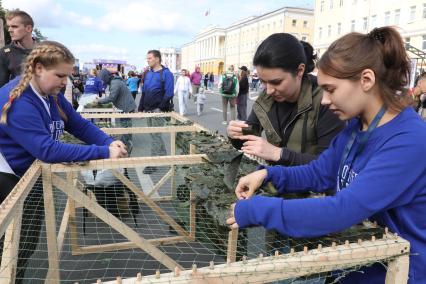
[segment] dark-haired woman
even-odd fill
[[[410,62],[400,35],[393,27],[376,28],[368,34],[350,33],[335,41],[324,54],[318,64],[318,84],[324,89],[322,103],[326,105],[342,119],[348,121],[348,125],[333,141],[329,149],[308,165],[294,167],[272,166],[255,172],[240,179],[236,189],[238,201],[233,212],[235,217],[227,219],[233,228],[260,225],[277,231],[283,235],[298,237],[315,237],[343,230],[368,218],[398,234],[410,242],[408,284],[426,283],[426,165],[421,158],[426,151],[426,125],[410,105],[411,101],[405,89],[410,77]],[[272,181],[280,193],[313,191],[320,192],[335,187],[336,195],[327,197],[285,200],[281,198],[252,196],[255,190],[264,182]],[[386,268],[381,262],[361,269],[362,273],[354,272],[341,279],[336,283],[385,283]]]
[[[313,160],[328,147],[333,137],[339,133],[344,126],[343,122],[325,106],[321,106],[322,93],[316,82],[316,78],[309,74],[314,68],[314,61],[313,48],[307,43],[298,41],[294,36],[286,33],[278,33],[270,36],[262,42],[255,54],[253,64],[261,81],[266,86],[254,104],[247,121],[231,121],[227,129],[228,136],[234,146],[248,154],[254,155],[275,164],[290,165],[298,165],[305,164]],[[242,129],[250,126],[253,135],[243,135]],[[260,137],[261,131],[265,131],[266,139]]]

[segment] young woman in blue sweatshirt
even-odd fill
[[[46,41],[37,45],[27,57],[22,76],[16,78],[0,89],[0,106],[2,110],[0,120],[0,150],[6,163],[0,163],[1,198],[5,198],[19,179],[36,159],[51,163],[83,161],[87,160],[125,157],[127,153],[124,144],[120,141],[114,141],[107,135],[89,121],[82,118],[66,100],[60,90],[66,86],[67,78],[71,74],[74,62],[74,58],[70,51],[63,45],[55,42]],[[44,214],[42,189],[38,187],[31,190],[24,204],[22,221],[21,238],[17,271],[17,283],[21,282],[27,259],[31,256],[38,242],[42,218]],[[62,143],[58,140],[65,129],[69,132],[88,145],[77,145]],[[3,180],[11,181],[5,189]]]
[[[409,241],[411,245],[409,283],[426,283],[426,165],[421,158],[426,151],[426,125],[409,105],[409,99],[404,89],[409,80],[410,64],[401,38],[397,31],[389,26],[375,29],[368,34],[351,33],[340,38],[331,45],[318,62],[318,82],[324,91],[322,104],[326,105],[343,120],[348,121],[348,125],[333,141],[330,147],[308,165],[293,167],[274,166],[264,168],[240,179],[235,192],[239,200],[232,208],[234,214],[228,221],[232,228],[259,225],[293,237],[314,237],[343,230],[368,218],[376,221]],[[320,198],[286,200],[272,197],[252,196],[258,187],[271,180],[280,193],[313,191],[321,192],[330,188],[336,188],[336,195]],[[386,269],[380,263],[364,269],[364,273],[351,273],[339,283],[384,283]]]

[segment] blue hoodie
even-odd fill
[[[163,90],[161,82],[160,70],[156,71],[150,70],[145,76],[144,83],[142,89],[143,94],[139,106],[139,111],[150,111],[154,110],[158,108],[163,111],[167,111],[169,107],[170,101],[173,97],[174,93],[174,79],[173,75],[167,67],[162,66],[162,72],[164,83],[164,90]]]
[[[58,108],[52,96],[48,96],[49,104],[45,105],[29,85],[24,91],[19,98],[16,98],[8,112],[7,124],[0,124],[0,148],[7,161],[16,174],[22,176],[36,158],[49,163],[80,161],[109,158],[109,145],[113,142],[112,138],[107,135],[94,125],[80,116],[66,100],[61,92],[58,96],[58,102],[68,119],[65,123],[62,119],[59,114]],[[10,92],[18,83],[21,77],[18,77],[0,89],[0,108],[8,101]],[[59,142],[59,139],[64,130],[65,130],[89,145],[76,145],[63,143]],[[46,106],[50,107],[48,113]]]
[[[101,79],[97,77],[93,76],[89,76],[86,81],[84,88],[84,93],[87,94],[101,94],[104,90],[103,83]]]
[[[307,190],[321,192],[331,188],[336,188],[336,194],[330,197],[287,200],[281,198],[257,196],[237,202],[234,213],[238,225],[243,228],[252,225],[261,225],[268,229],[273,229],[284,235],[295,237],[314,237],[340,231],[369,218],[388,228],[409,241],[411,245],[409,283],[426,283],[426,164],[423,157],[426,152],[426,123],[410,108],[406,108],[397,117],[373,131],[364,149],[353,162],[352,168],[349,172],[348,184],[345,189],[339,190],[337,183],[339,166],[344,148],[353,130],[359,128],[359,120],[352,120],[347,126],[333,141],[330,147],[308,165],[287,168],[282,166],[266,167],[268,174],[264,182],[272,181],[280,193],[289,192],[303,192]],[[353,273],[343,279],[343,283],[384,283],[385,269],[380,264],[365,269],[365,274]],[[365,132],[359,131],[354,146]],[[354,151],[350,151],[349,162]]]

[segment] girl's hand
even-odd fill
[[[241,178],[240,179],[235,190],[235,193],[238,199],[247,199],[251,197],[254,193],[262,184],[267,175],[267,173],[266,169],[261,169],[263,170],[256,171],[248,175]]]

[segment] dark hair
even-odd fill
[[[258,47],[254,56],[253,63],[254,66],[261,66],[267,68],[280,68],[287,72],[296,73],[301,63],[305,64],[304,76],[309,73],[315,68],[315,63],[316,55],[313,54],[313,48],[308,42],[300,41],[292,35],[287,33],[275,33],[266,38]]]
[[[393,27],[383,27],[372,30],[369,34],[354,33],[350,33],[333,42],[318,62],[317,66],[321,71],[330,76],[341,79],[347,79],[355,81],[360,79],[361,72],[366,69],[371,69],[375,74],[377,87],[380,89],[380,94],[385,105],[395,110],[399,111],[406,107],[410,102],[405,88],[409,81],[410,75],[410,63],[409,58],[405,50],[404,43],[399,33]]]
[[[34,22],[31,16],[27,13],[18,9],[16,9],[14,10],[8,11],[6,14],[6,18],[7,20],[11,20],[12,18],[19,17],[21,18],[21,21],[24,26],[28,26],[29,25],[32,27],[34,27]]]
[[[161,54],[159,50],[149,50],[147,53],[147,54],[151,54],[155,57],[159,58],[159,59],[160,64],[162,60],[161,59]]]
[[[416,86],[420,80],[426,79],[426,72],[422,72],[424,73],[419,74],[415,80],[415,82],[414,86]]]

